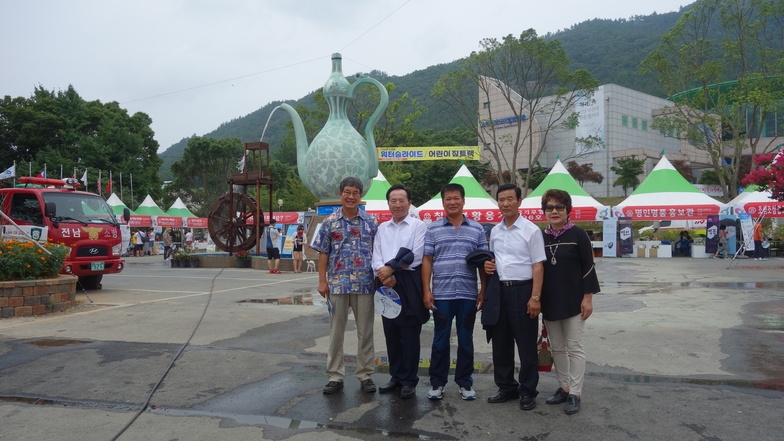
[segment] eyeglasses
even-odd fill
[[[548,204],[544,207],[546,212],[550,212],[554,210],[560,211],[564,211],[566,209],[566,205],[564,204],[558,204],[554,205],[550,204]]]
[[[361,193],[357,191],[343,190],[342,193],[343,196],[348,197],[354,197],[356,198],[361,197]]]

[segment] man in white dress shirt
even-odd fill
[[[490,248],[496,259],[484,262],[485,273],[491,274],[497,271],[500,282],[500,312],[498,321],[491,329],[494,380],[499,389],[496,394],[488,398],[489,403],[501,403],[519,397],[521,410],[533,410],[536,406],[537,387],[539,378],[537,350],[538,328],[538,317],[541,311],[540,299],[543,281],[545,256],[544,241],[541,230],[534,224],[520,215],[519,208],[522,202],[521,188],[513,184],[505,184],[498,188],[497,197],[499,208],[504,219],[490,231]],[[520,357],[519,382],[515,380],[515,343]]]
[[[378,388],[381,394],[398,390],[401,398],[410,398],[415,395],[418,382],[418,368],[420,353],[420,339],[421,327],[429,318],[429,313],[422,301],[421,266],[426,228],[423,222],[409,214],[411,192],[398,183],[389,189],[386,195],[392,219],[379,225],[374,242],[372,265],[377,277],[377,285],[383,285],[394,289],[401,299],[402,309],[399,315],[394,318],[382,317],[391,377],[390,382]],[[414,256],[410,264],[402,264],[400,258],[408,252]]]

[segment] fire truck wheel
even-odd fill
[[[102,288],[101,279],[102,281],[102,275],[92,275],[88,276],[84,276],[79,278],[79,282],[85,290],[98,290]]]

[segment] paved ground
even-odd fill
[[[493,406],[484,400],[494,393],[490,347],[478,326],[475,333],[477,372],[474,377],[478,401],[461,401],[455,383],[448,384],[443,401],[433,403],[425,397],[429,384],[425,368],[416,398],[404,401],[394,396],[362,393],[356,379],[349,374],[344,392],[331,396],[322,395],[328,316],[319,296],[315,297],[315,273],[273,275],[252,269],[171,269],[157,257],[129,258],[125,272],[104,278],[104,290],[79,295],[80,305],[68,312],[43,317],[0,319],[0,440],[110,440],[128,424],[165,373],[147,408],[119,438],[123,440],[174,440],[255,439],[288,440],[425,439],[562,440],[602,438],[606,440],[779,440],[784,424],[784,259],[731,261],[708,259],[598,259],[597,265],[604,293],[595,297],[595,312],[587,327],[588,368],[581,413],[566,417],[559,406],[544,406],[544,400],[557,386],[553,372],[541,374],[538,408],[523,413],[515,401]],[[429,323],[422,332],[423,364],[427,363],[433,328]],[[376,328],[376,352],[381,362],[386,354],[379,318]],[[348,333],[346,354],[355,354],[356,338]],[[374,379],[380,384],[388,379],[382,362]],[[191,335],[190,343],[168,369]]]

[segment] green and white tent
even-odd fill
[[[751,185],[728,203],[729,206],[734,209],[736,215],[747,211],[754,219],[760,216],[767,217],[775,217],[779,218],[784,217],[784,202],[774,199],[770,190],[760,192],[756,185]]]
[[[184,218],[193,218],[198,217],[190,211],[185,205],[179,197],[178,197],[168,210],[165,213],[166,216]]]
[[[386,200],[386,193],[391,186],[381,171],[379,170],[378,174],[371,182],[370,188],[367,193],[363,198],[363,202],[365,202],[363,209],[367,212],[375,217],[379,222],[383,222],[391,218],[391,214],[389,213],[388,204]]]
[[[565,190],[571,196],[573,209],[570,214],[570,221],[597,221],[609,218],[611,212],[610,207],[602,204],[585,191],[569,173],[561,161],[557,160],[545,179],[541,182],[539,186],[523,200],[520,211],[523,216],[534,222],[547,222],[541,207],[541,199],[545,192],[551,189]]]
[[[117,195],[113,192],[106,201],[109,206],[114,214],[120,218],[121,218],[124,212],[124,209],[128,208]],[[134,214],[132,210],[131,212],[132,216]]]
[[[458,171],[449,182],[459,184],[463,186],[465,190],[465,199],[464,214],[469,218],[482,223],[498,223],[502,218],[497,203],[486,191],[470,172],[466,166],[462,165]],[[423,221],[429,222],[446,217],[442,202],[440,193],[434,196],[431,200],[420,206],[416,210]]]
[[[630,196],[613,208],[614,217],[629,217],[635,220],[686,220],[705,219],[708,215],[729,214],[728,207],[719,201],[705,194],[690,183],[675,169],[666,157],[662,155],[661,159],[648,176]]]
[[[165,212],[154,202],[150,195],[147,195],[146,197],[136,210],[134,210],[136,215],[145,216],[157,217],[158,216],[167,216]]]

